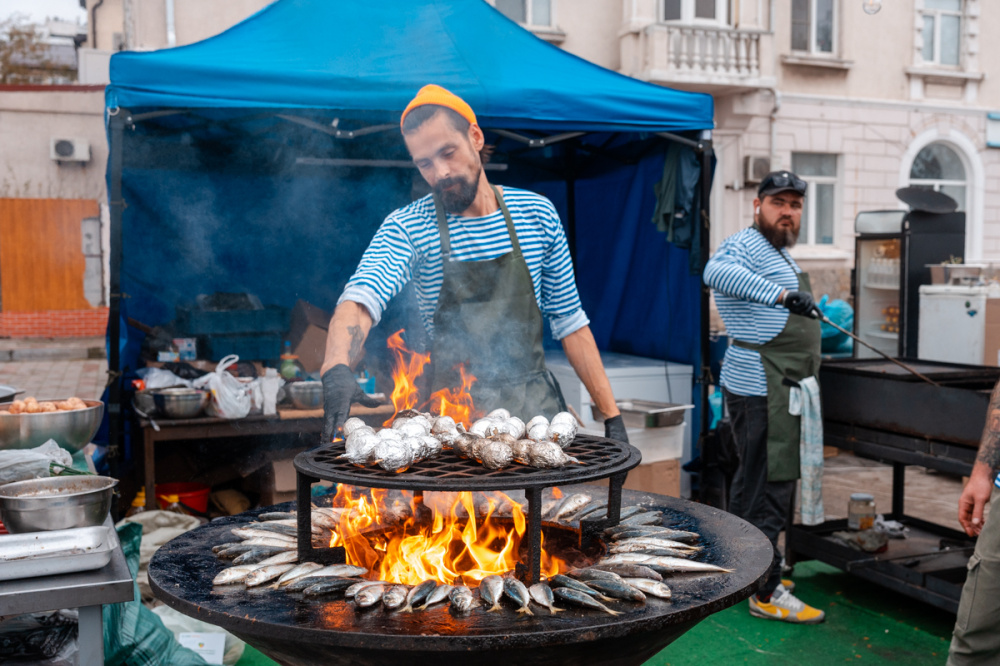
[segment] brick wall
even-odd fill
[[[59,310],[16,312],[0,312],[0,337],[22,338],[43,337],[84,337],[101,336],[105,334],[108,318],[108,308],[94,308],[82,310]]]

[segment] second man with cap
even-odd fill
[[[568,245],[559,216],[549,200],[533,192],[490,184],[483,169],[485,138],[471,107],[462,99],[438,85],[424,86],[402,114],[401,129],[409,154],[433,193],[389,214],[375,235],[340,298],[330,323],[323,372],[325,425],[322,438],[327,444],[346,419],[352,402],[364,400],[352,373],[371,327],[377,324],[389,302],[409,282],[413,281],[421,317],[431,340],[431,391],[461,386],[460,365],[477,378],[470,391],[477,411],[487,412],[502,407],[525,420],[539,413],[550,417],[566,408],[560,390],[544,364],[543,317],[549,321],[553,338],[560,340],[568,358],[600,411],[607,416],[605,435],[626,442],[627,435],[577,291]]]
[[[753,225],[725,239],[704,270],[704,282],[714,288],[716,304],[733,344],[726,351],[720,379],[740,460],[732,485],[729,510],[756,526],[771,540],[775,556],[768,579],[749,603],[752,616],[806,624],[822,622],[824,613],[803,603],[791,593],[791,582],[781,580],[781,554],[777,547],[778,537],[786,522],[800,472],[800,417],[789,413],[790,388],[800,381],[819,374],[821,334],[819,321],[812,316],[815,307],[808,275],[802,271],[788,252],[798,239],[807,184],[789,170],[766,175],[753,202]]]

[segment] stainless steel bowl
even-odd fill
[[[75,528],[102,525],[109,514],[114,488],[118,482],[115,478],[99,476],[66,476],[21,481],[0,486],[0,518],[10,533],[21,533]]]
[[[297,409],[317,409],[322,405],[323,399],[323,394],[322,383],[318,381],[301,381],[288,384],[287,388],[293,404]]]
[[[158,411],[170,418],[177,419],[184,419],[193,418],[201,414],[208,402],[210,394],[206,391],[192,388],[171,388],[152,391],[154,403]]]
[[[36,448],[50,439],[54,440],[63,448],[73,453],[78,451],[89,443],[100,426],[104,411],[103,402],[94,400],[84,400],[87,409],[29,414],[10,414],[8,404],[0,405],[0,449],[25,449]],[[62,401],[66,398],[49,399],[54,402]]]
[[[134,406],[146,415],[154,415],[156,411],[156,407],[153,394],[149,391],[144,390],[142,391],[137,391],[134,396]]]

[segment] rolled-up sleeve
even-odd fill
[[[575,274],[563,226],[553,205],[546,199],[544,209],[539,216],[545,232],[546,244],[541,266],[541,278],[540,311],[549,319],[553,338],[559,340],[589,324],[589,320],[582,307],[575,280]]]
[[[378,324],[384,311],[391,299],[397,295],[412,277],[416,253],[413,243],[403,227],[391,216],[384,221],[364,253],[354,274],[348,282],[337,304],[350,300],[359,303],[367,308],[374,324]]]
[[[754,273],[749,267],[751,263],[750,257],[740,245],[730,242],[724,242],[706,265],[703,278],[705,283],[723,294],[742,300],[750,301],[766,305],[775,305],[778,297],[783,292],[783,287]]]

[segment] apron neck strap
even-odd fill
[[[451,255],[450,234],[446,213],[438,196],[434,193],[433,198],[441,242],[442,257],[447,258]],[[510,238],[515,256],[521,256],[521,250],[513,222],[511,216],[501,193],[495,185],[490,184],[503,215]]]

